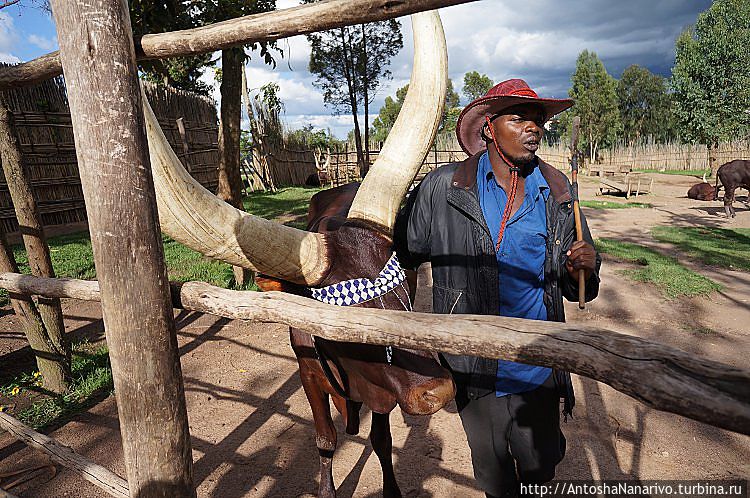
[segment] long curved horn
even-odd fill
[[[143,105],[160,222],[162,231],[179,242],[209,257],[289,281],[310,286],[320,283],[330,268],[325,236],[292,228],[243,212],[224,202],[200,185],[183,167],[165,137],[143,91]]]
[[[362,182],[348,214],[349,219],[364,220],[385,228],[388,232],[392,231],[399,206],[418,171],[435,137],[443,113],[448,76],[446,42],[438,11],[432,11],[411,15],[414,37],[414,63],[409,87],[405,101],[378,158]]]

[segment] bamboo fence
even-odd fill
[[[46,226],[75,224],[86,221],[85,204],[79,175],[71,119],[63,77],[58,77],[35,86],[0,92],[0,100],[13,114],[23,161],[28,172],[34,196],[40,211],[42,224]],[[218,182],[217,117],[215,104],[208,99],[186,92],[158,87],[145,83],[146,92],[168,140],[195,178],[208,188],[214,190]],[[0,225],[5,233],[16,232],[19,228],[5,179],[0,169]],[[184,139],[176,121],[183,117]]]
[[[680,144],[647,144],[616,147],[603,151],[599,162],[592,165],[585,160],[581,169],[588,175],[602,175],[624,173],[637,170],[674,171],[709,170],[707,148],[702,145]],[[322,176],[327,180],[321,183],[335,186],[360,180],[360,171],[355,151],[351,144],[346,143],[341,149],[330,151],[331,160],[327,171]],[[462,160],[467,157],[454,137],[438,138],[426,158],[415,181],[421,180],[428,172],[448,163]],[[564,143],[542,144],[537,155],[551,165],[567,173],[570,168],[570,151]],[[720,165],[735,159],[750,159],[750,140],[719,144],[717,155]],[[374,143],[370,145],[371,164],[377,159],[382,144]]]

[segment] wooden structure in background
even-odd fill
[[[35,86],[0,92],[0,101],[12,112],[24,162],[41,217],[43,226],[60,225],[85,222],[86,215],[73,138],[72,127],[65,86],[62,76]],[[217,184],[217,166],[218,162],[217,143],[218,130],[215,104],[206,98],[187,92],[159,87],[146,83],[145,87],[151,103],[168,140],[196,179],[213,192]],[[18,224],[4,176],[0,176],[0,224],[5,233],[18,232]],[[182,117],[187,143],[183,141],[177,122]],[[0,68],[9,67],[0,63]]]

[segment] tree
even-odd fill
[[[403,104],[407,93],[409,85],[397,89],[395,101],[392,97],[386,97],[385,101],[379,112],[379,116],[373,122],[372,138],[379,143],[385,140],[396,120]],[[452,81],[449,79],[447,85],[444,114],[438,129],[440,133],[451,133],[455,132],[456,121],[461,111],[460,104],[460,97],[454,90]]]
[[[396,100],[389,96],[385,98],[384,104],[381,108],[378,116],[373,122],[372,139],[380,143],[385,140],[397,118],[407,93],[409,84],[408,84],[396,90]]]
[[[324,102],[332,108],[335,115],[347,112],[351,113],[354,125],[354,136],[358,160],[364,175],[369,164],[369,106],[382,82],[390,78],[391,74],[387,68],[392,57],[396,55],[403,45],[399,22],[395,20],[387,20],[374,23],[345,27],[307,35],[311,48],[309,67],[310,72],[316,75],[315,86],[323,91]],[[361,131],[358,117],[360,106],[364,107],[365,121],[365,145],[363,148]],[[308,4],[314,0],[303,0]]]
[[[720,141],[730,140],[747,136],[750,130],[750,51],[750,4],[745,0],[715,0],[709,9],[699,15],[695,26],[682,32],[676,43],[676,58],[672,73],[671,85],[674,92],[675,110],[681,137],[685,141],[704,144],[708,149],[710,170],[714,176],[719,165],[715,152]]]
[[[575,105],[560,117],[560,125],[569,137],[572,116],[578,115],[581,119],[579,145],[582,150],[587,150],[587,154],[592,164],[596,159],[599,149],[614,144],[622,129],[622,124],[620,119],[616,89],[616,82],[607,72],[602,62],[594,52],[584,50],[578,57],[575,71],[571,77],[572,86],[569,92],[570,97],[576,100]]]
[[[671,107],[671,99],[667,91],[666,81],[663,77],[653,74],[646,68],[636,65],[631,65],[624,70],[620,79],[617,84],[618,103],[623,127],[623,136],[626,141],[631,143],[645,137],[651,137],[662,142],[674,137],[673,117]]]
[[[480,97],[484,96],[490,88],[494,86],[493,82],[487,75],[478,73],[477,71],[470,71],[464,75],[463,92],[469,102],[473,101]]]
[[[151,0],[131,0],[129,4],[132,30],[135,37],[141,36],[151,33],[159,33],[192,28],[203,24],[196,16],[194,11],[189,10],[185,0],[166,0],[162,2],[155,2]],[[213,65],[211,54],[204,54],[196,56],[140,61],[138,65],[143,74],[143,78],[159,85],[164,85],[205,95],[209,95],[211,87],[199,79],[205,67]]]

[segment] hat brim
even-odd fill
[[[534,104],[540,106],[545,114],[545,122],[557,114],[571,107],[575,101],[571,99],[547,99],[519,96],[490,96],[477,99],[466,107],[459,116],[456,127],[456,132],[459,143],[464,151],[471,156],[485,149],[485,143],[481,135],[481,130],[485,120],[485,116],[492,116],[510,107],[521,104]]]

